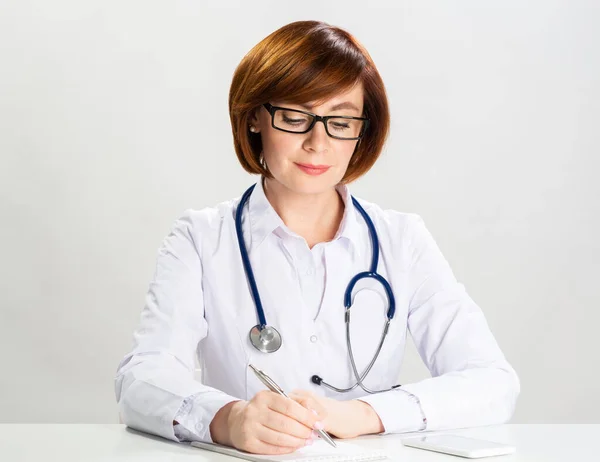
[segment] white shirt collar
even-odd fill
[[[258,247],[264,240],[269,235],[279,228],[284,232],[290,235],[296,236],[298,235],[288,228],[267,199],[264,190],[262,177],[257,183],[248,201],[248,208],[252,248]],[[359,237],[358,222],[360,218],[357,211],[352,202],[352,198],[349,190],[347,186],[343,184],[339,184],[335,187],[345,204],[344,213],[337,232],[333,240],[342,238],[346,239],[355,247]]]

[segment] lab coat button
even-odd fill
[[[312,335],[310,338],[310,340],[312,343],[316,343],[318,339],[316,335]]]

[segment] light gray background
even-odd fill
[[[596,1],[422,1],[385,3],[358,1],[240,2],[216,9],[198,1],[12,1],[0,3],[0,237],[2,241],[0,347],[0,421],[5,422],[117,422],[113,378],[118,361],[127,353],[153,271],[157,248],[177,217],[188,207],[199,208],[238,196],[254,179],[239,167],[233,151],[227,108],[228,89],[234,68],[251,47],[279,26],[299,19],[321,19],[349,30],[368,48],[387,85],[392,114],[392,133],[382,158],[368,175],[352,186],[352,193],[387,207],[422,215],[459,279],[482,308],[502,348],[520,376],[523,388],[513,422],[600,422],[599,365],[600,188],[599,184],[600,10]],[[402,378],[405,383],[428,375],[411,345]]]

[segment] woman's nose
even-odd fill
[[[326,149],[329,142],[329,136],[326,131],[325,123],[321,121],[317,121],[311,130],[308,134],[306,141],[306,146],[310,148],[316,152],[321,152]]]

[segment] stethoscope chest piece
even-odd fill
[[[281,347],[282,341],[280,333],[274,328],[270,326],[261,327],[260,325],[256,325],[249,332],[250,341],[255,348],[261,352],[270,353],[277,351]]]

